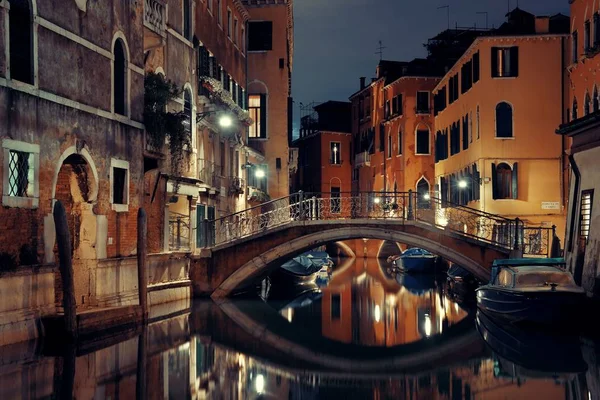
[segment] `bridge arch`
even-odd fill
[[[335,226],[331,228],[325,228],[319,231],[302,235],[275,246],[249,260],[223,280],[214,291],[211,297],[215,300],[224,299],[238,288],[243,286],[258,277],[266,275],[278,266],[277,262],[281,260],[326,243],[358,238],[381,239],[404,243],[410,246],[423,248],[465,268],[480,279],[485,280],[489,278],[489,270],[479,262],[431,238],[401,230],[389,229],[389,227],[379,227],[374,224],[370,226]]]

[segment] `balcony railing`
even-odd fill
[[[364,151],[355,155],[355,166],[359,167],[360,166],[370,166],[371,158],[371,156],[368,151]]]
[[[245,180],[239,177],[230,177],[229,180],[230,184],[229,185],[229,194],[231,195],[235,194],[239,195],[244,193],[245,185]]]
[[[148,27],[148,28],[161,36],[165,36],[166,32],[166,7],[164,2],[160,0],[144,0],[144,26]]]
[[[202,159],[198,159],[198,179],[203,183],[209,185],[214,188],[220,189],[222,185],[221,166],[216,164],[213,162]]]

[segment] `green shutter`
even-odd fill
[[[497,199],[498,185],[497,175],[496,170],[496,166],[493,162],[491,166],[492,182],[492,197],[494,200]]]
[[[518,163],[515,162],[512,169],[512,198],[516,200],[517,198],[518,200]]]
[[[196,217],[197,222],[196,237],[196,247],[199,248],[206,247],[206,239],[204,234],[204,230],[206,214],[206,209],[205,205],[198,205],[196,215],[197,213],[197,219]]]
[[[267,111],[266,94],[260,94],[260,128],[260,137],[263,138],[267,138]]]

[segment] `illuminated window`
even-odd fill
[[[587,241],[589,236],[592,211],[593,199],[594,190],[586,190],[582,192],[580,211],[580,239]]]
[[[335,165],[341,165],[341,143],[339,142],[330,142],[330,164]]]
[[[253,122],[249,129],[249,138],[266,138],[266,95],[264,94],[249,95],[249,101],[248,105],[250,118],[252,118]]]

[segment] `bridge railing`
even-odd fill
[[[261,204],[252,208],[208,222],[204,225],[208,231],[205,236],[208,240],[206,247],[216,246],[261,233],[265,233],[272,229],[286,225],[294,221],[363,219],[374,219],[418,222],[453,232],[460,235],[508,249],[520,249],[525,254],[535,256],[549,256],[554,232],[552,228],[534,227],[525,226],[519,219],[510,219],[465,206],[456,204],[425,194],[410,192],[362,192],[358,193],[342,192],[300,192]]]

